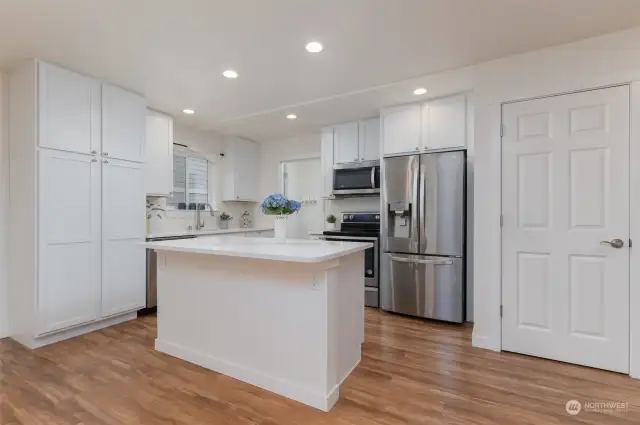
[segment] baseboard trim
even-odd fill
[[[166,341],[156,339],[155,346],[156,350],[172,356],[231,377],[266,390],[297,401],[323,411],[327,412],[333,407],[339,396],[339,388],[335,388],[331,393],[325,395],[317,393],[286,380],[238,365],[222,359]]]
[[[483,335],[478,335],[472,334],[472,345],[473,347],[485,349],[497,352],[501,351],[500,346],[496,347],[492,340],[488,337]]]
[[[26,335],[13,335],[11,338],[21,344],[31,349],[35,349],[85,334],[128,321],[133,320],[137,318],[137,312],[132,312],[117,316],[112,317],[85,325],[76,327],[42,337],[36,338]]]

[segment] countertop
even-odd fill
[[[273,231],[273,227],[258,227],[254,228],[244,228],[222,229],[203,229],[196,231],[190,231],[186,230],[178,231],[156,232],[150,233],[146,235],[146,239],[167,237],[184,236],[195,236],[218,235],[253,232],[268,231]]]
[[[318,263],[335,259],[373,247],[372,243],[345,242],[313,240],[289,239],[285,241],[279,241],[273,238],[247,237],[243,238],[222,236],[211,236],[213,237],[190,239],[174,240],[142,243],[146,247],[161,251],[171,251],[214,255],[245,258],[307,263]]]

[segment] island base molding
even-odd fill
[[[179,252],[158,252],[158,336],[156,340],[156,350],[264,389],[324,411],[329,411],[338,400],[340,386],[361,360],[361,345],[364,339],[364,254],[359,252],[326,262],[311,264],[229,257]]]

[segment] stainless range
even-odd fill
[[[375,247],[365,250],[365,265],[364,269],[365,285],[365,305],[369,307],[379,307],[379,263],[380,253],[379,249],[380,243],[380,212],[344,212],[342,216],[341,226],[340,230],[330,231],[324,231],[322,239],[332,241],[351,241],[360,242],[364,241],[373,243]]]

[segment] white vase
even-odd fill
[[[287,223],[288,215],[279,215],[275,217],[274,230],[274,238],[279,241],[285,241],[287,236]]]
[[[326,230],[327,230],[331,231],[336,229],[336,223],[327,223]]]

